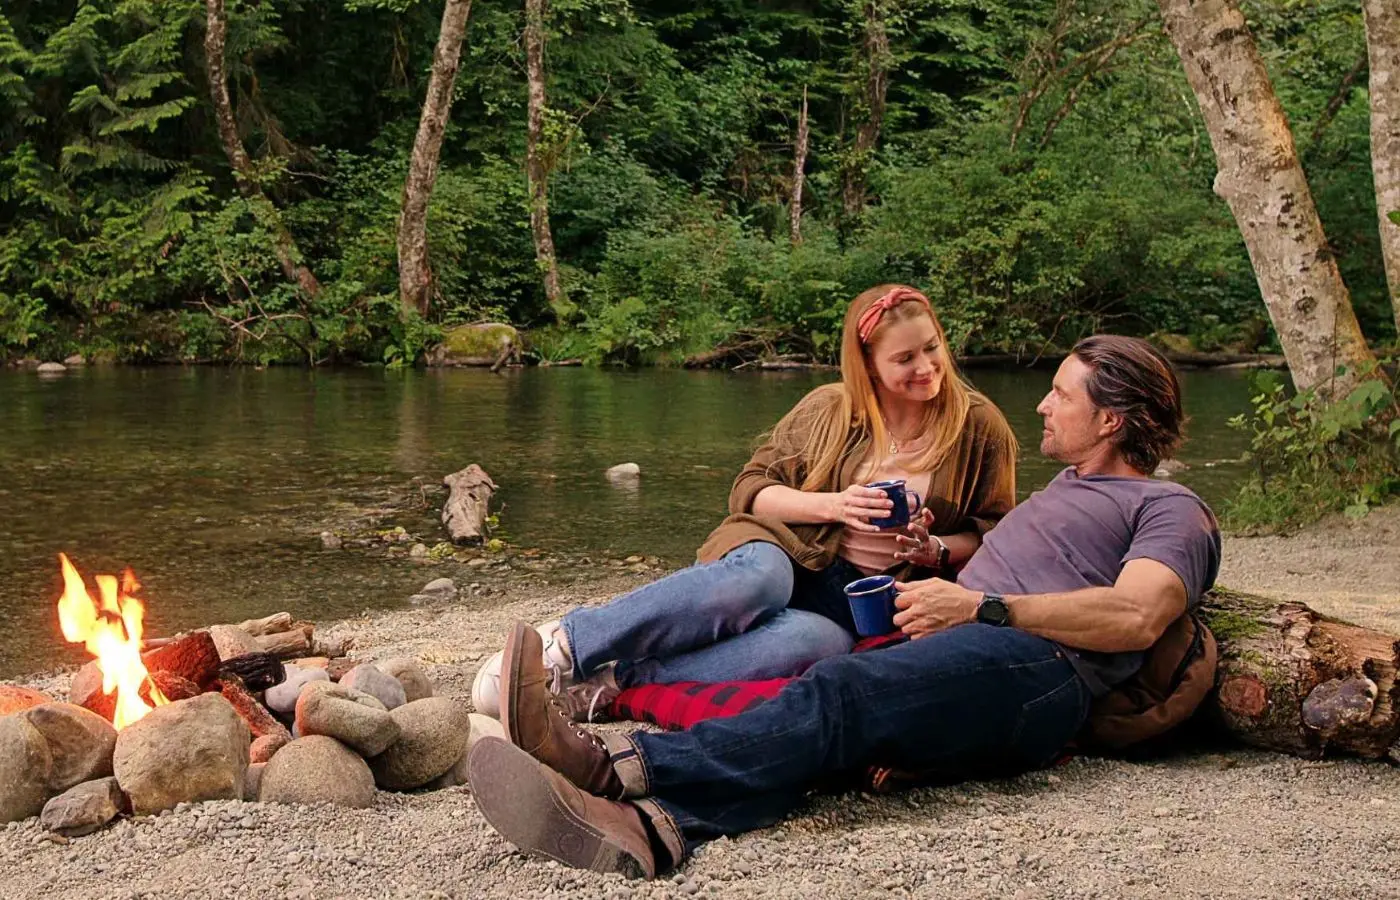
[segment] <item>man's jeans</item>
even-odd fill
[[[863,574],[841,559],[816,574],[796,565],[780,547],[766,542],[748,542],[717,561],[690,566],[597,607],[576,609],[561,619],[575,663],[575,676],[583,679],[612,661],[620,661],[614,673],[620,686],[687,681],[757,680],[799,674],[819,659],[848,653],[854,642],[854,628],[842,587]]]
[[[632,734],[630,749],[613,754],[630,796],[650,796],[678,828],[687,853],[701,841],[772,825],[794,809],[818,779],[875,764],[931,773],[933,777],[950,780],[1014,773],[1049,765],[1080,729],[1087,714],[1091,694],[1054,643],[1021,631],[980,624],[968,624],[892,647],[821,660],[774,698],[739,716],[702,721],[686,732]]]

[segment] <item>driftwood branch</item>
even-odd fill
[[[442,510],[442,520],[453,542],[479,542],[483,539],[490,498],[497,487],[488,474],[478,464],[471,464],[464,469],[445,477],[442,482],[449,488],[449,496]]]

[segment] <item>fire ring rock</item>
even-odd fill
[[[266,705],[275,712],[284,715],[292,714],[295,710],[300,694],[306,685],[315,681],[331,681],[330,677],[325,669],[304,667],[288,664],[285,668],[286,673],[284,681],[267,689],[265,693]]]
[[[49,831],[71,837],[85,835],[98,830],[120,814],[125,806],[126,799],[119,788],[116,778],[111,776],[78,784],[48,801],[41,814],[41,825]]]
[[[413,659],[406,657],[395,657],[374,663],[376,667],[385,674],[397,679],[405,691],[406,703],[434,696],[434,690],[431,682],[422,667]]]
[[[250,731],[231,704],[219,693],[209,693],[156,708],[118,733],[112,766],[121,789],[127,794],[135,814],[154,814],[183,802],[242,798],[249,757]]]
[[[400,731],[399,739],[380,755],[369,761],[379,787],[390,790],[409,790],[423,786],[447,772],[461,757],[466,749],[470,732],[469,712],[464,704],[450,698],[432,697],[405,704],[390,712]]]
[[[350,808],[366,808],[373,805],[376,791],[373,777],[368,766],[360,756],[335,739],[314,734],[289,743],[268,762],[262,774],[258,796],[259,801],[292,804],[313,804],[326,802]]]
[[[0,685],[0,717],[23,711],[38,705],[54,702],[53,698],[41,692],[20,686],[12,685]]]
[[[394,718],[376,698],[333,682],[317,682],[305,686],[296,705],[296,734],[300,737],[320,735],[336,738],[368,758],[381,753],[400,737],[400,729]]]
[[[88,709],[69,703],[47,703],[28,710],[21,715],[45,737],[52,759],[49,787],[51,792],[61,793],[81,783],[112,775],[112,758],[118,734],[110,722]]]
[[[48,796],[48,786],[52,764],[50,752],[43,735],[21,716],[0,717],[0,824],[24,819],[36,815],[41,811]]]
[[[407,703],[406,689],[396,678],[383,672],[373,664],[363,663],[350,670],[338,681],[342,686],[367,694],[376,698],[390,711]]]

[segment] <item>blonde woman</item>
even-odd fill
[[[849,306],[842,331],[841,381],[814,389],[779,422],[736,479],[729,497],[730,514],[698,551],[698,563],[594,608],[580,608],[537,628],[544,639],[544,666],[567,714],[577,719],[593,718],[624,687],[652,683],[761,679],[799,674],[817,660],[850,651],[856,634],[843,586],[866,575],[888,573],[905,582],[915,568],[945,570],[964,563],[980,545],[982,536],[1014,505],[1016,440],[1001,411],[962,380],[947,347],[944,331],[926,296],[909,286],[882,285],[861,293]],[[871,523],[888,517],[894,505],[888,494],[865,485],[899,478],[923,499],[923,506],[904,529],[884,530]],[[474,681],[473,698],[478,711],[499,715],[500,652],[485,663]]]

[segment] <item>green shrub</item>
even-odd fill
[[[1369,509],[1400,493],[1400,406],[1395,377],[1380,365],[1345,396],[1334,403],[1326,403],[1313,391],[1291,395],[1276,372],[1257,376],[1253,415],[1232,417],[1229,426],[1250,433],[1252,474],[1226,507],[1226,524],[1237,529],[1274,531],[1292,529],[1316,520],[1330,512],[1342,511],[1352,517],[1363,517]]]

